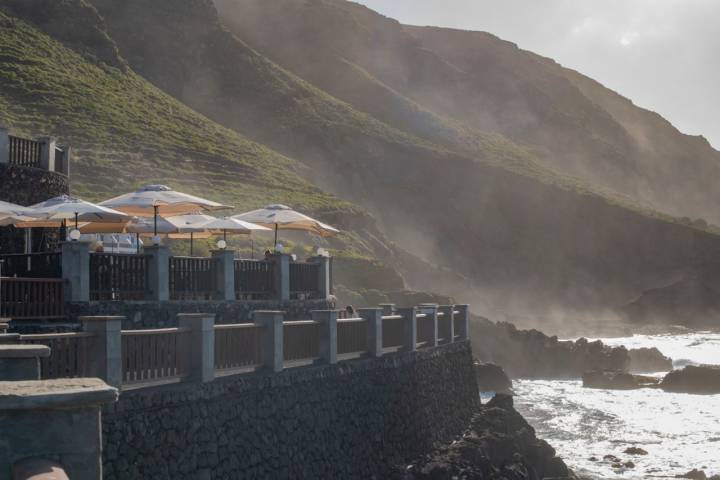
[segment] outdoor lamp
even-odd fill
[[[80,239],[81,233],[78,229],[72,229],[69,234],[69,238],[73,241],[76,241]]]
[[[281,253],[283,253],[284,248],[282,244],[279,243],[275,245],[275,248],[276,252]]]
[[[154,235],[152,238],[152,244],[156,246],[161,244],[161,239],[159,235]]]
[[[222,250],[224,250],[227,246],[226,240],[222,240],[222,239],[217,241],[217,247]]]

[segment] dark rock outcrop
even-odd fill
[[[475,360],[474,366],[478,388],[481,392],[491,392],[504,393],[508,394],[512,393],[512,382],[501,366],[491,363],[483,363]]]
[[[436,449],[433,453],[416,461],[408,467],[399,468],[390,478],[398,480],[441,480],[459,478],[470,480],[501,479],[533,479],[574,477],[572,473],[561,459],[555,456],[555,451],[546,441],[536,438],[534,430],[514,408],[511,396],[498,394],[488,403],[482,406],[472,418],[470,426],[460,439],[450,445]]]
[[[585,372],[582,377],[584,387],[588,388],[626,390],[652,387],[656,387],[659,383],[659,379],[647,376],[635,375],[620,371],[596,370]]]
[[[511,378],[580,378],[584,372],[592,370],[613,370],[626,371],[630,365],[630,357],[627,349],[623,347],[609,347],[598,341],[591,342],[583,338],[576,341],[561,341],[555,336],[550,337],[537,330],[522,330],[509,323],[503,322],[494,323],[482,318],[474,317],[471,327],[471,334],[475,352],[480,361],[500,364]]]
[[[681,369],[672,371],[665,376],[660,385],[663,390],[670,392],[702,394],[720,394],[720,366],[710,365],[694,366],[690,365]]]
[[[630,365],[630,371],[635,372],[651,372],[670,371],[673,367],[672,359],[662,354],[656,347],[650,348],[629,349]]]

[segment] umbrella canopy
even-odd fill
[[[78,228],[80,222],[85,223],[91,222],[104,223],[126,223],[133,218],[122,212],[101,206],[67,195],[62,195],[31,206],[32,216],[39,219],[15,225],[22,227],[59,227],[64,220],[73,219]]]
[[[332,227],[308,216],[298,212],[284,205],[276,204],[269,205],[264,208],[233,216],[232,218],[275,229],[275,243],[277,243],[277,230],[295,230],[306,231],[324,237],[330,237],[335,235],[340,232]]]
[[[164,185],[146,185],[133,192],[129,193],[101,202],[101,206],[112,208],[135,216],[151,216],[157,214],[167,217],[192,213],[201,210],[210,211],[233,208],[222,204],[195,196],[176,191]]]
[[[152,217],[137,217],[128,223],[125,231],[129,233],[134,233],[144,235],[152,235],[156,233],[162,235],[179,232],[176,226],[160,216],[157,220],[157,225]]]
[[[270,231],[270,229],[263,226],[229,217],[225,217],[221,218],[217,218],[208,222],[202,226],[213,233],[224,233],[228,232],[242,234],[250,234],[254,231]]]
[[[34,212],[31,208],[22,206],[7,202],[0,201],[0,226],[4,226],[13,225],[19,222],[30,221],[34,219],[32,216]]]

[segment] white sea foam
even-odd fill
[[[705,396],[667,393],[660,390],[650,389],[619,391],[584,389],[581,381],[515,380],[514,385],[516,407],[536,429],[539,437],[547,440],[572,469],[595,477],[612,478],[672,477],[695,468],[703,469],[708,474],[720,474],[720,395]],[[624,345],[629,348],[656,347],[672,358],[694,363],[720,364],[720,333],[699,332],[680,335],[638,336],[623,338],[601,339],[609,345]],[[614,455],[625,461],[630,460],[635,464],[635,468],[612,468],[611,462],[602,460],[608,454]],[[645,456],[634,456],[622,453],[628,446],[638,446],[650,452]]]

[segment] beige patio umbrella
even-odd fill
[[[275,229],[275,245],[277,245],[278,237],[278,230],[295,230],[306,231],[322,237],[331,237],[336,235],[339,231],[331,226],[296,211],[287,206],[279,204],[273,204],[260,209],[233,216],[232,218]]]
[[[5,222],[6,219],[12,218],[33,220],[32,219],[35,212],[31,207],[24,207],[10,202],[0,201],[0,221]],[[3,225],[9,225],[16,222],[7,222]]]
[[[158,216],[167,217],[188,214],[199,210],[210,211],[232,208],[223,204],[173,190],[169,187],[162,185],[146,185],[133,192],[129,193],[101,202],[100,205],[118,210],[131,215],[153,217],[157,223]],[[155,229],[153,234],[158,234]]]

